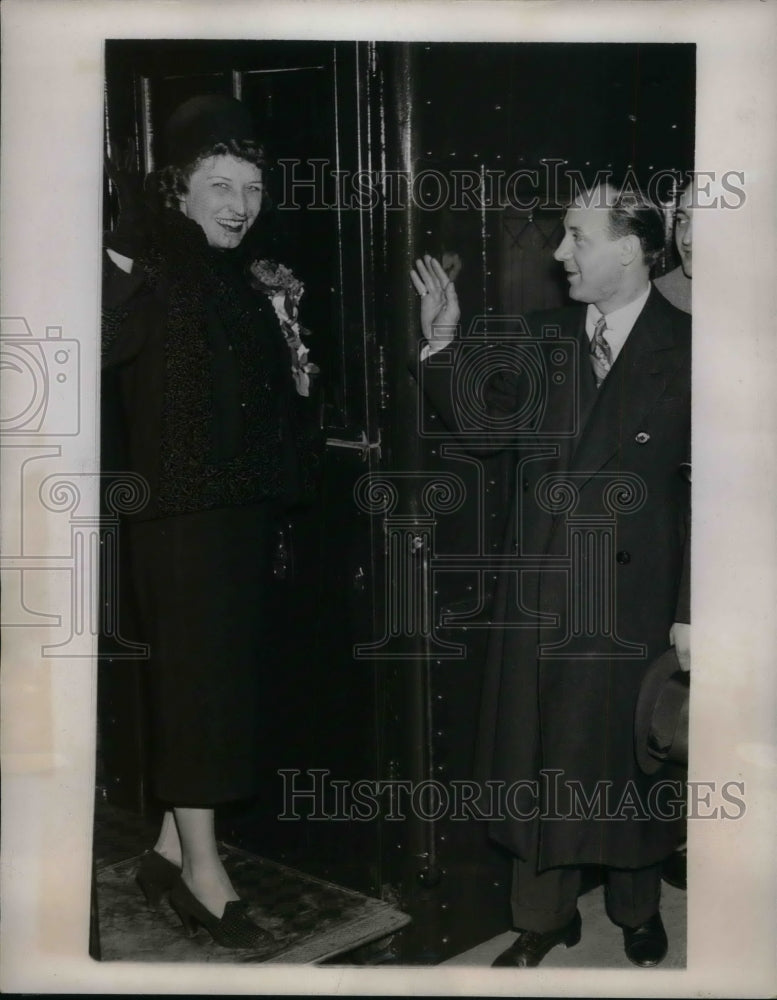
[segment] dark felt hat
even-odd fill
[[[637,760],[642,771],[647,774],[652,774],[668,762],[687,768],[688,758],[688,733],[690,673],[681,670],[674,646],[670,648],[651,664],[642,682],[635,713],[635,751]]]
[[[181,104],[169,118],[164,129],[165,164],[185,166],[195,161],[199,155],[211,148],[216,143],[231,140],[251,140],[256,141],[257,137],[251,113],[244,103],[234,98],[220,95],[209,94],[195,96]]]

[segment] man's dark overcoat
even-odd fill
[[[476,776],[482,782],[532,782],[503,803],[505,819],[490,823],[491,836],[520,857],[538,856],[539,869],[565,865],[598,864],[622,868],[644,867],[668,855],[677,844],[678,824],[655,815],[677,816],[676,787],[655,788],[665,775],[645,776],[636,764],[633,741],[635,704],[643,676],[650,663],[668,647],[671,624],[690,621],[688,584],[690,487],[682,469],[690,456],[690,319],[653,290],[601,389],[593,383],[583,305],[536,314],[529,321],[534,338],[552,326],[579,345],[561,364],[547,352],[547,404],[536,434],[521,434],[504,554],[521,556],[521,570],[500,573],[483,688]],[[527,388],[521,376],[507,372],[491,381],[490,404],[496,412],[520,409]],[[448,383],[426,363],[426,388],[445,420],[456,424]]]

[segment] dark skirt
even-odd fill
[[[276,524],[275,505],[267,504],[199,512],[130,525],[130,557],[143,637],[151,646],[148,676],[151,713],[153,788],[158,797],[173,806],[205,807],[254,795],[259,791],[258,759],[263,727],[263,679],[272,667],[269,661],[270,594],[272,547]]]

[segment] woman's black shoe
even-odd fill
[[[668,946],[667,937],[660,913],[656,913],[647,921],[636,928],[623,928],[624,945],[627,958],[634,964],[641,967],[652,967],[658,965],[667,954]]]
[[[248,904],[242,900],[235,900],[227,903],[222,916],[218,918],[205,907],[191,892],[182,879],[178,878],[173,886],[170,897],[171,905],[179,917],[188,936],[195,937],[199,926],[205,927],[217,944],[229,948],[258,948],[275,942],[272,936],[253,922],[247,914]]]
[[[136,875],[136,881],[143,892],[149,907],[153,910],[157,909],[164,894],[170,890],[181,873],[181,868],[168,860],[154,850],[149,850],[142,856]]]
[[[572,947],[580,941],[581,933],[581,918],[578,910],[571,921],[560,929],[547,932],[522,931],[514,943],[491,964],[495,967],[536,967],[553,947],[562,943],[568,948]]]

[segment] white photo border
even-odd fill
[[[738,822],[689,823],[688,968],[647,972],[595,969],[522,971],[526,995],[624,996],[773,995],[777,986],[774,946],[777,935],[777,765],[775,640],[777,360],[776,202],[777,130],[777,8],[773,2],[671,0],[444,2],[301,2],[297,0],[173,0],[162,5],[151,0],[5,0],[2,11],[2,316],[24,317],[37,338],[52,328],[80,343],[81,363],[78,434],[39,445],[59,449],[62,473],[76,474],[98,470],[98,357],[104,55],[106,38],[333,39],[443,41],[695,42],[697,46],[696,170],[745,172],[746,202],[735,211],[697,212],[694,221],[694,479],[692,779],[745,782],[746,813]],[[2,679],[2,989],[8,992],[248,993],[517,995],[516,972],[465,968],[379,968],[99,963],[87,957],[96,713],[96,659],[41,659],[47,625],[4,630]],[[55,519],[21,508],[18,468],[3,455],[3,540],[7,544],[14,519],[26,515],[26,542],[42,554],[68,548]],[[68,581],[55,569],[26,583],[23,598],[30,608],[54,606]],[[98,496],[86,489],[81,497],[84,511],[96,513]]]

